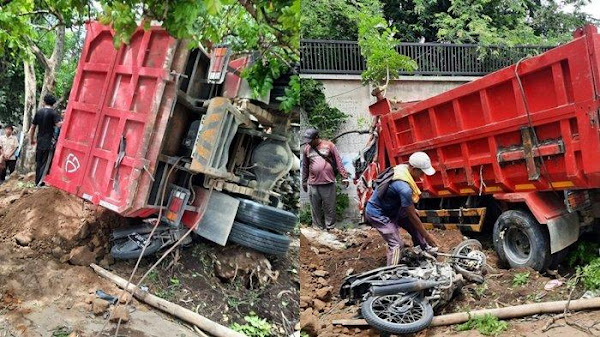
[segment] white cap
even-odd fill
[[[413,167],[420,169],[427,175],[430,176],[435,174],[436,170],[432,167],[430,158],[426,153],[422,152],[414,152],[409,158],[409,164]]]

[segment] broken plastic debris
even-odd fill
[[[600,290],[588,290],[582,295],[581,299],[586,299],[599,297],[600,295]]]
[[[550,291],[556,288],[561,286],[563,283],[562,281],[555,279],[545,283],[547,284],[543,287],[546,291]]]
[[[118,298],[105,293],[101,290],[97,290],[96,293],[97,296],[101,299],[105,300],[114,305],[115,304],[117,303],[118,299]]]

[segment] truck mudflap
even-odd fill
[[[547,225],[550,239],[550,252],[553,254],[566,248],[578,240],[580,233],[580,226],[579,215],[575,212],[570,214],[560,194],[549,192],[523,192],[521,193],[513,193],[495,194],[494,197],[498,200],[514,203],[517,202],[524,202],[539,223]]]
[[[226,194],[220,192],[213,189],[207,189],[196,187],[194,191],[193,201],[192,206],[196,209],[193,211],[186,211],[183,215],[181,221],[186,227],[191,228],[197,224],[197,228],[193,231],[200,236],[223,246],[227,243],[227,240],[231,231],[239,205],[239,200]]]

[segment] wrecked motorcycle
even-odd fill
[[[448,303],[455,292],[468,282],[484,283],[483,275],[486,263],[485,254],[481,251],[482,245],[476,240],[466,240],[454,248],[450,254],[423,251],[419,248],[405,249],[400,264],[376,269],[361,274],[351,275],[344,279],[340,292],[341,297],[347,299],[349,304],[361,303],[361,313],[364,319],[374,328],[381,331],[394,334],[414,333],[429,327],[434,315],[434,310]],[[437,261],[438,256],[446,257],[446,261],[442,262]]]

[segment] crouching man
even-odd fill
[[[435,239],[427,232],[418,215],[414,204],[418,202],[421,192],[416,183],[425,174],[430,176],[436,173],[429,157],[425,152],[415,152],[409,158],[409,163],[398,165],[381,173],[375,182],[377,186],[365,208],[365,217],[368,223],[378,230],[387,244],[387,266],[399,264],[404,243],[399,232],[399,228],[404,228],[411,236],[415,247],[419,246],[424,250],[429,250],[429,246],[438,247]]]

